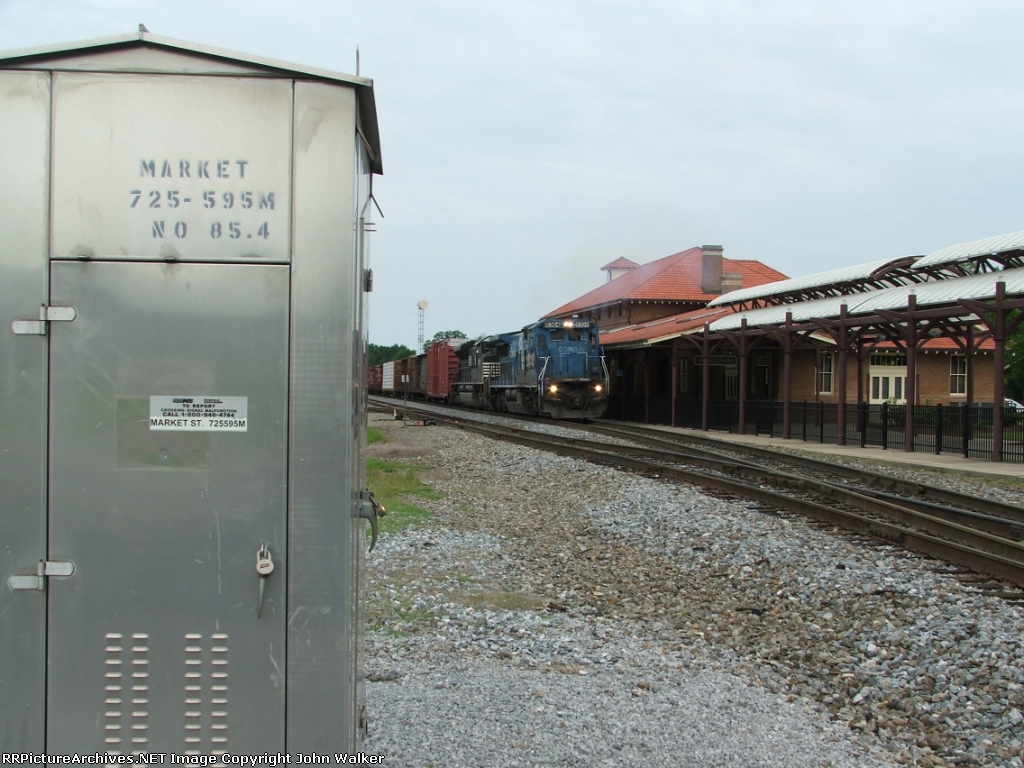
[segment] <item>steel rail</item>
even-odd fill
[[[784,462],[806,467],[814,471],[827,471],[846,476],[864,483],[870,488],[875,488],[902,496],[927,499],[942,504],[950,505],[958,509],[971,509],[1002,519],[1015,521],[1024,524],[1024,509],[1018,506],[931,486],[862,469],[760,447],[724,441],[708,437],[683,434],[648,427],[611,425],[604,422],[595,422],[580,428],[616,436],[678,444],[694,443],[708,447],[712,451],[731,451],[773,461]]]
[[[971,527],[1016,541],[1024,540],[1024,520],[1020,517],[1024,511],[1010,505],[1001,505],[997,502],[991,502],[1003,515],[992,514],[935,503],[919,496],[900,495],[877,490],[870,486],[866,488],[846,485],[802,474],[794,474],[808,483],[817,484],[827,483],[831,486],[889,502],[901,506],[911,505],[913,510],[954,522],[969,520]],[[768,470],[764,465],[746,461],[718,452],[701,449],[676,441],[631,432],[598,429],[597,432],[678,451],[682,446],[686,449],[684,455],[704,457],[710,460],[719,459],[727,462],[754,467],[763,471]],[[840,470],[845,469],[825,462],[814,460],[813,469],[840,475],[851,476]],[[771,453],[766,460],[783,464],[789,463],[801,466],[800,461],[788,462],[789,454]],[[955,495],[964,503],[973,503],[977,498],[959,494]],[[773,473],[793,474],[781,469],[772,469]],[[723,443],[723,448],[728,448],[731,444]]]
[[[453,420],[420,406],[411,411],[425,414],[456,427],[540,449],[576,456],[599,463],[623,466],[767,503],[891,542],[917,551],[1024,585],[1024,545],[1000,535],[1019,533],[1019,527],[1008,521],[932,504],[917,498],[891,497],[875,498],[876,493],[776,469],[688,446],[693,453],[680,451],[680,443],[619,429],[599,431],[617,438],[650,443],[667,443],[667,449],[624,445],[576,439],[474,421],[475,411],[466,411],[466,420]],[[883,521],[794,496],[773,492],[759,486],[779,484],[798,492],[810,492],[888,519]],[[743,476],[755,484],[658,463],[649,459],[698,465],[716,472]],[[976,524],[979,517],[989,530],[982,530],[956,522],[966,514]],[[768,458],[784,461],[790,456],[772,454]],[[833,465],[815,461],[822,469],[833,470]]]
[[[727,452],[743,454],[769,461],[847,477],[861,483],[862,487],[846,487],[853,491],[898,503],[912,503],[922,511],[950,520],[971,517],[976,528],[1017,540],[1024,538],[1024,509],[1015,505],[935,487],[858,468],[774,450],[734,443],[703,436],[685,435],[647,426],[599,423],[580,424],[573,422],[563,422],[560,426],[579,429],[675,450],[684,447],[688,455],[704,456],[711,459],[718,458],[737,463],[744,460],[722,453]],[[501,414],[506,418],[535,423],[534,418],[512,414]],[[467,417],[479,412],[466,408]],[[747,462],[753,466],[764,468],[763,464]],[[379,399],[382,408],[386,399]]]
[[[566,438],[544,434],[539,436],[543,443],[570,449],[583,448],[616,456],[624,454],[663,461],[695,464],[720,472],[739,475],[759,485],[778,484],[781,480],[783,485],[799,492],[810,491],[835,501],[858,507],[868,512],[921,529],[929,533],[953,540],[1024,564],[1024,544],[968,526],[954,520],[944,519],[905,505],[877,499],[843,486],[778,470],[771,470],[740,462],[734,462],[727,459],[692,456],[684,453]],[[480,431],[491,432],[536,438],[539,433],[514,428],[491,425],[481,426]],[[658,468],[667,466],[659,463]]]

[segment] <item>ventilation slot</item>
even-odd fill
[[[211,726],[210,751],[211,755],[223,755],[226,751],[225,747],[228,741],[228,721],[227,700],[228,657],[227,634],[215,633],[211,638],[213,642],[211,664]]]
[[[112,754],[120,754],[124,739],[123,712],[124,708],[123,693],[124,674],[123,669],[122,647],[123,635],[119,633],[107,633],[104,638],[105,642],[104,703],[104,740],[106,751]]]
[[[203,635],[189,634],[185,636],[185,713],[184,721],[186,754],[192,755],[207,754],[218,756],[225,753],[228,740],[227,680],[228,676],[228,634],[217,633],[210,636],[211,645],[204,659]],[[203,749],[205,741],[207,749]]]
[[[186,746],[185,755],[201,755],[202,734],[203,675],[202,670],[202,634],[186,634],[185,639],[185,703],[184,724],[185,734],[184,741]]]
[[[149,714],[148,710],[149,704],[149,635],[145,633],[134,633],[132,637],[132,653],[131,740],[133,754],[140,754],[147,751],[148,740]]]

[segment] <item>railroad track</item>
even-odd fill
[[[756,501],[763,509],[794,513],[952,563],[969,570],[1024,587],[1024,509],[827,462],[754,448],[744,456],[730,444],[728,454],[714,450],[714,442],[628,425],[591,424],[581,428],[605,435],[605,440],[562,437],[538,431],[482,422],[480,413],[466,410],[457,421],[439,415],[440,409],[419,403],[408,408],[410,414],[421,414],[479,434],[598,463],[628,468],[651,476],[694,484],[719,495]],[[1024,600],[1024,593],[998,581],[972,578],[972,586],[985,588],[1006,599]]]
[[[800,474],[809,472],[821,477],[835,478],[835,482],[854,481],[862,492],[874,494],[881,498],[892,497],[912,498],[958,509],[969,510],[1019,522],[1024,532],[1024,508],[993,500],[961,493],[858,468],[804,456],[799,456],[755,446],[729,443],[711,438],[679,433],[638,425],[602,421],[589,424],[584,428],[590,431],[661,446],[685,447],[687,451],[707,453],[720,456],[729,456],[755,463],[765,463]]]

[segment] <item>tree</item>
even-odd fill
[[[368,346],[368,365],[372,367],[379,364],[412,356],[416,354],[415,351],[401,344],[394,344],[390,346],[375,345],[371,342]]]
[[[449,331],[441,331],[436,333],[427,344],[448,339],[465,339],[468,337],[463,332],[456,330]]]
[[[1020,401],[1024,400],[1024,322],[1009,336],[1006,342],[1005,373],[1005,396]],[[1015,311],[1008,317],[1008,321],[1015,319],[1019,311]]]

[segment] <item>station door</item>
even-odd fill
[[[901,405],[905,404],[905,389],[907,374],[907,367],[881,366],[871,366],[869,370],[869,380],[870,386],[869,395],[871,404],[877,404],[888,402]]]
[[[286,511],[289,273],[287,266],[261,265],[57,261],[51,267],[51,305],[75,307],[74,321],[50,323],[50,371],[48,556],[47,747],[52,754],[78,751],[210,753],[243,749],[247,754],[284,749]],[[257,552],[262,546],[275,567],[265,579],[257,573]]]

